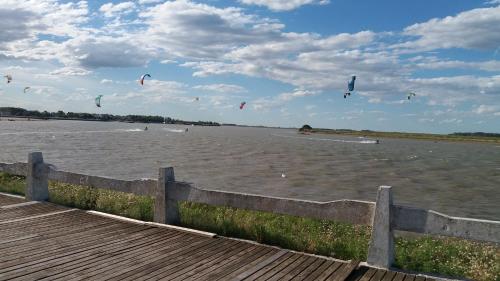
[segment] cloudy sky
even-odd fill
[[[188,120],[206,120],[254,125],[300,126],[306,123],[316,127],[428,132],[483,131],[500,132],[500,0],[465,1],[447,0],[402,1],[398,0],[242,0],[170,1],[152,0],[114,1],[2,0],[0,11],[0,73],[13,75],[13,81],[8,85],[4,79],[0,85],[0,106],[17,106],[37,110],[161,115]],[[355,92],[348,99],[343,98],[349,76],[357,75]],[[142,73],[150,73],[152,77],[142,87],[137,81]],[[101,108],[96,108],[93,99],[98,94],[104,95]],[[242,100],[248,102],[244,111],[237,108]],[[407,93],[411,91],[418,95],[408,102]],[[32,87],[27,93],[22,93],[25,86]]]

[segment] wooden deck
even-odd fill
[[[361,266],[356,262],[347,262],[285,250],[245,241],[220,237],[213,237],[159,226],[141,224],[93,214],[80,210],[67,208],[47,203],[26,202],[22,199],[0,194],[0,280],[340,280],[355,280],[420,281],[431,280],[423,277]]]

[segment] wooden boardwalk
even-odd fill
[[[340,280],[355,280],[420,281],[431,280],[425,277],[359,266],[357,262],[347,262],[285,250],[245,241],[220,237],[215,237],[168,228],[136,223],[98,215],[75,209],[71,209],[48,203],[26,202],[22,199],[0,194],[0,280]]]

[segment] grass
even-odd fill
[[[430,134],[420,133],[391,132],[382,132],[365,130],[361,131],[350,130],[346,130],[338,129],[340,130],[330,129],[321,129],[313,128],[310,132],[314,133],[329,134],[337,134],[355,136],[362,136],[374,138],[392,138],[415,139],[423,140],[440,141],[470,142],[473,142],[500,143],[500,138],[496,137],[471,135],[472,136],[456,135]]]
[[[304,218],[224,207],[217,207],[187,202],[180,203],[181,225],[186,227],[213,232],[221,235],[246,239],[294,250],[334,257],[341,259],[353,259],[366,260],[371,228],[329,221]],[[402,269],[420,272],[435,273],[460,278],[468,278],[480,281],[500,281],[500,246],[452,238],[423,236],[421,237],[397,237],[396,242],[395,266]],[[153,219],[154,200],[149,197],[85,187],[49,182],[50,202],[78,208],[96,210],[142,220],[149,221]],[[0,173],[0,191],[23,195],[24,191],[24,178]]]

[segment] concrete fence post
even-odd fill
[[[368,252],[368,256],[367,263],[379,267],[390,268],[394,260],[394,237],[391,222],[393,200],[391,186],[380,186],[378,191],[372,227],[372,231],[370,244]]]
[[[158,185],[157,185],[155,202],[154,217],[155,222],[175,225],[180,223],[180,216],[177,201],[169,198],[169,192],[175,184],[174,168],[170,167],[165,168],[160,168],[159,171]]]
[[[28,154],[28,159],[26,180],[25,199],[32,201],[46,201],[49,199],[48,184],[48,167],[44,162],[42,152],[33,152]]]

